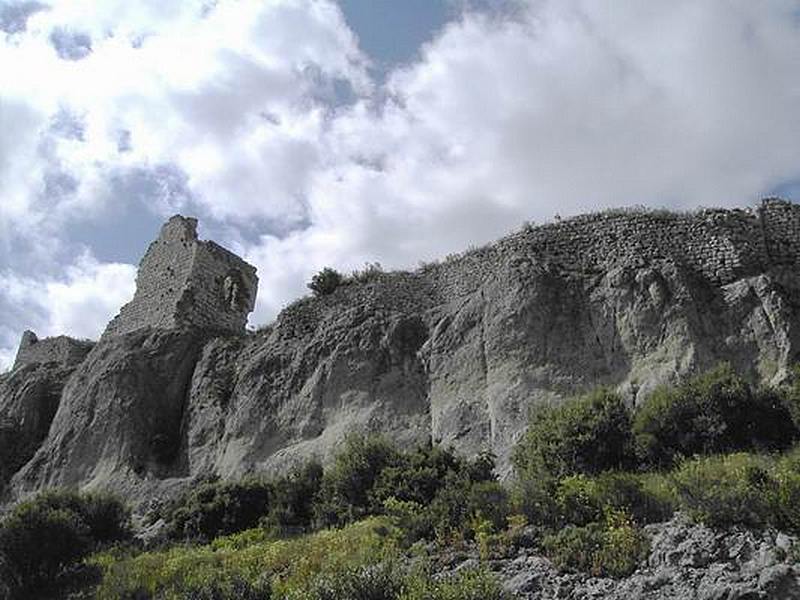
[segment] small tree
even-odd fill
[[[312,277],[311,281],[307,285],[316,297],[328,295],[332,293],[344,282],[344,278],[341,273],[329,267],[326,267]]]

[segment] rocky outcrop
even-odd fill
[[[534,550],[521,549],[515,558],[490,561],[487,566],[497,575],[505,588],[522,600],[542,600],[555,598],[621,600],[635,599],[682,600],[793,600],[800,597],[800,569],[791,554],[797,550],[798,539],[773,531],[759,532],[735,528],[724,531],[715,531],[701,525],[695,525],[680,515],[668,522],[646,527],[651,540],[651,549],[647,561],[632,575],[619,579],[595,577],[585,574],[559,573],[550,561]],[[456,571],[478,565],[478,557],[470,557],[449,569]]]
[[[707,211],[689,215],[614,212],[525,229],[494,244],[411,272],[373,273],[320,298],[304,298],[283,311],[274,323],[255,334],[231,335],[185,322],[163,327],[145,326],[124,335],[106,335],[74,370],[48,374],[64,387],[47,433],[28,437],[37,451],[25,464],[11,467],[13,496],[52,485],[103,486],[124,492],[133,500],[146,501],[210,474],[227,478],[254,472],[275,472],[314,456],[327,459],[350,431],[380,431],[404,444],[432,439],[467,454],[491,449],[498,456],[501,472],[508,473],[510,449],[523,431],[530,408],[602,384],[618,387],[633,404],[658,385],[725,361],[762,382],[778,382],[800,353],[799,208],[771,201],[758,211]],[[3,391],[0,415],[22,402],[18,393]],[[26,372],[14,370],[0,385],[27,380]],[[223,279],[218,297],[225,299]]]

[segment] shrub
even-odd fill
[[[342,524],[354,521],[366,515],[379,512],[383,506],[377,505],[371,493],[376,482],[385,468],[398,465],[400,461],[400,454],[388,441],[378,436],[351,435],[346,439],[344,448],[334,459],[333,463],[323,475],[321,486],[314,509],[318,523],[325,526]]]
[[[370,493],[374,506],[382,505],[385,500],[392,497],[402,501],[410,501],[425,505],[430,504],[449,479],[466,474],[471,481],[473,476],[482,480],[493,478],[490,466],[488,475],[484,472],[467,473],[468,462],[456,456],[452,450],[428,444],[397,456],[393,464],[388,465],[380,472]]]
[[[668,493],[643,484],[644,476],[632,473],[608,472],[595,477],[576,475],[562,479],[556,488],[555,497],[561,523],[581,526],[600,521],[611,511],[622,511],[638,523],[662,522],[672,516],[676,502]],[[649,481],[654,481],[654,476],[648,475]]]
[[[633,573],[641,562],[648,554],[650,545],[649,540],[644,532],[636,526],[628,514],[623,511],[610,510],[607,514],[600,548],[595,558],[593,570],[600,574],[615,577],[624,577]]]
[[[184,598],[183,591],[187,589],[202,589],[213,584],[227,587],[240,578],[255,587],[269,579],[273,598],[303,599],[304,593],[320,575],[367,564],[376,564],[393,556],[399,533],[385,518],[365,520],[337,530],[329,530],[285,540],[275,540],[260,528],[219,538],[209,545],[176,545],[162,550],[119,556],[109,553],[94,556],[91,560],[103,568],[103,578],[95,593],[98,600],[116,600],[120,598],[157,598],[161,600],[178,600]]]
[[[787,401],[779,392],[767,389],[755,391],[725,363],[676,387],[660,387],[637,408],[633,426],[637,457],[646,466],[670,466],[679,458],[702,454],[712,454],[753,448],[767,450],[786,448],[796,439],[797,433]]]
[[[426,572],[414,574],[407,579],[407,590],[400,600],[510,600],[511,596],[504,591],[497,581],[489,572],[479,569],[467,569],[449,577],[437,578]]]
[[[463,538],[465,534],[473,533],[468,526],[477,516],[488,522],[496,532],[503,528],[510,513],[510,505],[507,491],[498,481],[473,481],[463,476],[450,480],[437,496],[428,511],[433,531],[440,540],[445,541],[455,538]]]
[[[543,538],[542,544],[546,554],[559,570],[587,572],[597,576],[623,577],[631,574],[645,557],[649,548],[649,542],[643,531],[636,526],[628,515],[621,511],[609,511],[603,523],[593,523],[583,526],[568,525],[556,533],[548,535]]]
[[[330,573],[322,574],[312,584],[308,593],[304,595],[304,600],[341,600],[345,599],[360,600],[394,600],[399,598],[404,588],[404,575],[393,561],[387,561],[382,563],[352,567],[339,568]]]
[[[235,577],[230,581],[225,582],[217,581],[212,581],[197,585],[179,586],[175,593],[184,600],[268,600],[272,597],[270,584],[268,580],[260,579],[254,583],[240,577]],[[148,597],[147,593],[141,592],[137,594],[133,594],[131,600],[137,600]]]
[[[597,481],[583,474],[566,477],[559,482],[556,491],[556,502],[561,520],[565,523],[582,526],[602,519],[604,505],[600,496]]]
[[[606,470],[622,468],[627,465],[631,446],[631,420],[629,412],[619,396],[606,388],[600,388],[587,395],[569,400],[558,406],[539,406],[532,412],[527,432],[514,450],[513,461],[519,477],[524,480],[535,480],[550,476],[559,478],[578,473],[595,474]]]
[[[772,520],[772,509],[770,497],[775,487],[775,483],[770,473],[769,459],[749,454],[739,453],[725,456],[705,457],[685,462],[672,475],[681,505],[695,519],[712,526],[739,524],[758,527],[765,525]]]
[[[340,286],[344,283],[344,278],[341,273],[331,268],[326,267],[312,277],[311,281],[307,285],[316,297],[328,295],[334,292]]]
[[[245,480],[237,483],[219,482],[204,483],[182,495],[168,507],[164,518],[167,525],[167,535],[174,539],[183,539],[201,541],[208,541],[218,536],[237,532],[256,526],[261,518],[265,516],[269,511],[273,488],[270,483],[257,480]]]
[[[314,519],[314,500],[320,490],[323,474],[322,466],[318,462],[312,461],[288,476],[279,478],[272,482],[272,494],[270,501],[269,513],[260,520],[262,526],[279,535],[293,534],[307,531],[312,527]]]
[[[0,525],[0,570],[4,570],[11,589],[23,595],[37,589],[54,587],[62,571],[86,556],[90,551],[104,544],[123,539],[129,535],[127,511],[117,499],[101,494],[79,494],[75,492],[47,492],[16,506]]]
[[[378,261],[373,263],[366,263],[363,269],[359,270],[354,270],[350,276],[350,280],[356,283],[362,284],[379,279],[384,272],[382,266]]]

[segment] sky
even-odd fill
[[[311,275],[326,265],[347,272],[374,261],[388,268],[405,268],[496,239],[529,221],[538,222],[613,206],[640,205],[684,210],[704,206],[751,206],[770,194],[800,201],[800,0],[679,0],[647,3],[634,0],[128,0],[0,0],[0,370],[11,364],[22,331],[94,339],[134,292],[136,265],[165,218],[177,213],[199,217],[201,237],[218,241],[258,267],[260,285],[252,325],[270,322],[281,308],[304,293]]]

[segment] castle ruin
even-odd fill
[[[107,326],[102,338],[124,334],[146,327],[169,329],[191,327],[234,333],[244,333],[248,315],[254,308],[257,290],[256,268],[212,241],[202,241],[197,238],[197,219],[175,215],[162,228],[159,237],[150,245],[139,266],[134,297]]]
[[[14,363],[14,369],[27,365],[50,363],[57,363],[63,366],[73,366],[83,361],[95,343],[87,340],[78,340],[65,336],[61,336],[39,339],[34,332],[28,330],[23,333]]]

